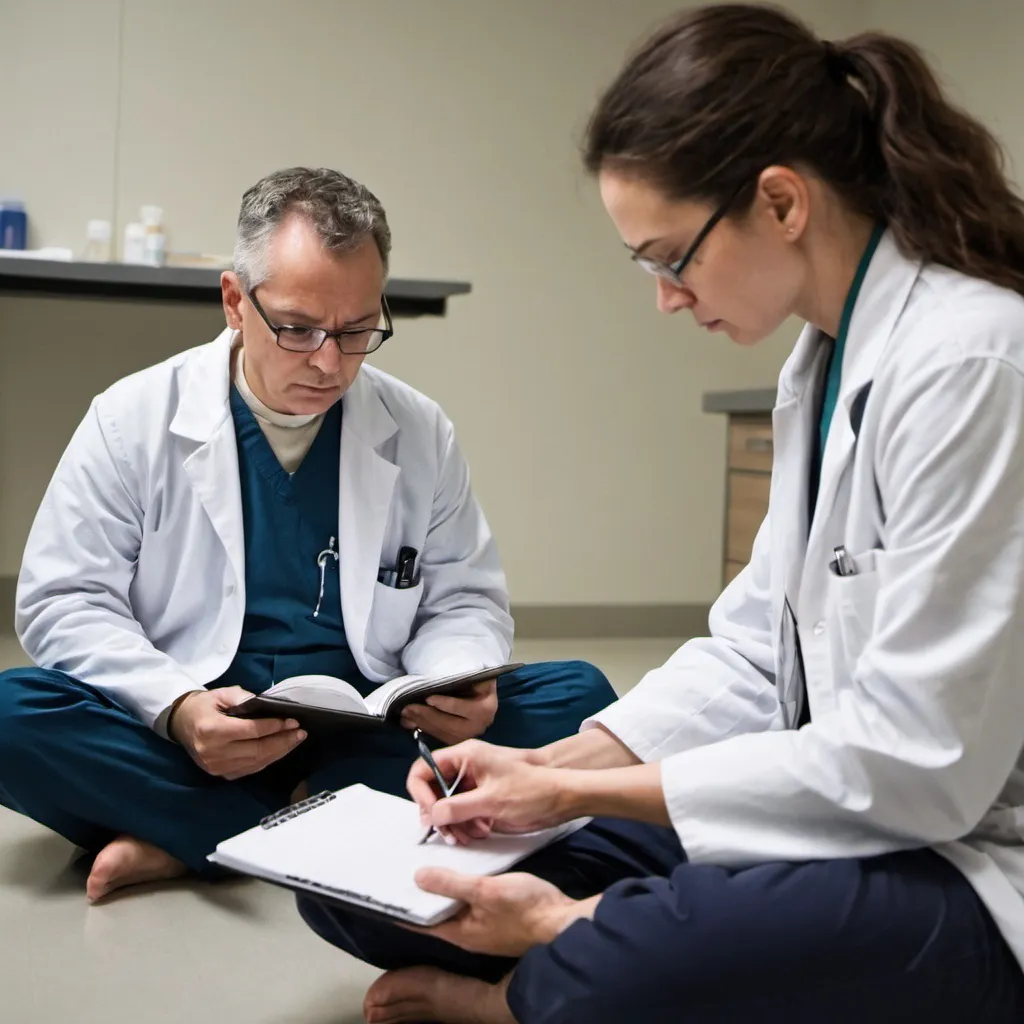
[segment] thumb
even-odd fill
[[[429,867],[418,870],[415,875],[415,883],[424,891],[470,903],[473,901],[477,889],[478,881],[476,876],[462,874],[446,868]]]
[[[238,686],[230,686],[232,687],[218,688],[213,692],[215,692],[218,705],[222,707],[230,707],[235,706],[250,698],[253,694]]]

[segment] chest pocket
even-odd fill
[[[842,661],[848,673],[866,646],[872,634],[879,587],[878,558],[881,552],[878,548],[848,558],[855,570],[852,575],[839,576],[830,568],[829,592],[830,616],[838,627],[838,635],[842,648]]]

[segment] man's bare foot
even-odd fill
[[[95,858],[87,882],[87,896],[90,902],[94,903],[120,888],[131,885],[179,877],[187,873],[187,867],[169,854],[153,845],[126,835],[113,840]]]
[[[403,1022],[433,1021],[442,1024],[516,1024],[507,1004],[508,979],[494,985],[427,967],[416,967],[387,972],[375,981],[368,991],[364,1001],[364,1015],[369,1024],[399,1024]]]

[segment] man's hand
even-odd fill
[[[227,716],[222,711],[250,698],[251,694],[238,686],[191,693],[178,704],[171,717],[169,729],[170,735],[181,744],[200,767],[211,775],[233,780],[255,773],[288,754],[307,737],[295,720],[267,719],[246,720]]]
[[[439,868],[423,868],[416,874],[416,881],[421,889],[463,901],[467,906],[454,917],[433,927],[411,929],[444,940],[471,952],[518,958],[536,945],[549,943],[578,917],[592,917],[597,899],[576,902],[550,883],[528,873],[510,873],[493,877],[470,876]]]
[[[496,679],[477,683],[468,697],[434,695],[427,698],[426,703],[409,705],[403,710],[400,721],[403,726],[410,730],[418,728],[446,745],[451,745],[480,736],[492,724],[498,708],[497,687]]]

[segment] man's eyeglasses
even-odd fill
[[[384,327],[364,328],[350,328],[332,332],[319,328],[297,325],[277,325],[271,322],[256,297],[253,289],[247,293],[249,300],[272,333],[280,347],[289,351],[307,353],[318,351],[330,337],[336,341],[342,354],[351,355],[365,355],[376,351],[394,333],[391,315],[385,297],[381,298]]]
[[[683,287],[682,273],[695,256],[698,250],[712,230],[726,214],[744,187],[740,184],[713,213],[704,225],[682,257],[671,264],[664,261],[632,252],[632,260],[647,272],[668,281],[676,287]]]

